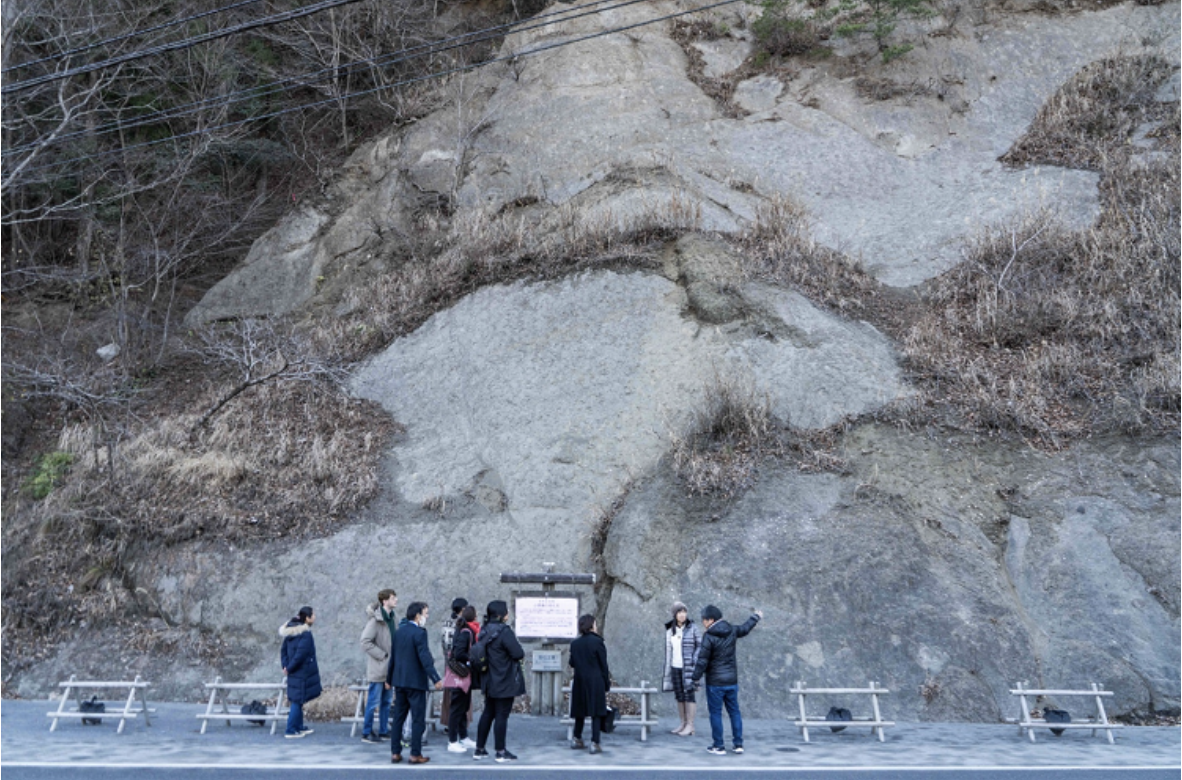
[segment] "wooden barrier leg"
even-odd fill
[[[63,690],[57,713],[59,714],[65,711],[64,708],[73,688],[73,684],[76,679],[76,675],[71,675],[67,685]],[[55,731],[59,721],[59,717],[54,717],[51,723],[50,732]]]
[[[1092,690],[1097,693],[1096,697],[1097,710],[1101,723],[1106,726],[1109,725],[1102,699],[1099,695],[1099,686],[1095,683],[1091,683]],[[1112,728],[1105,728],[1106,736],[1110,744],[1115,744],[1113,732]],[[1095,734],[1095,729],[1093,729],[1093,737]]]
[[[207,708],[205,716],[202,720],[202,726],[200,730],[200,734],[205,734],[207,730],[208,721],[213,712],[218,690],[216,687],[211,689],[211,691],[209,700],[207,704]],[[220,683],[222,678],[219,675],[215,680],[215,686]]]
[[[217,689],[217,694],[219,698],[221,711],[223,715],[231,715],[228,705],[228,701],[230,694],[230,689]],[[227,718],[225,721],[226,726],[230,727],[232,723],[231,719]]]
[[[641,732],[641,741],[645,742],[647,739],[649,728],[647,724],[649,708],[649,694],[646,692],[641,692],[641,717],[642,721]],[[648,682],[642,680],[640,688],[648,688]]]
[[[809,743],[809,738],[807,722],[805,699],[805,686],[803,681],[798,681],[797,685],[800,691],[798,695],[798,700],[801,724],[800,730],[805,743]]]
[[[128,695],[117,730],[117,735],[123,732],[127,718],[135,699],[137,687],[133,685]],[[134,682],[138,683],[140,679],[137,674]]]
[[[876,723],[881,723],[882,720],[877,692],[871,692],[873,715]],[[885,742],[884,728],[880,725],[872,728],[872,732],[876,732],[879,742]],[[876,682],[871,681],[869,686],[873,691],[878,686]]]
[[[364,711],[364,707],[367,702],[367,690],[360,690],[355,708],[354,719],[363,718]],[[350,735],[351,738],[355,737],[358,721],[354,720],[351,726]],[[376,718],[380,718],[380,705],[376,714]],[[385,729],[379,727],[379,733]]]
[[[146,697],[146,686],[138,688],[138,692],[141,704],[143,708],[144,722],[147,727],[151,726],[149,709]]]
[[[280,685],[276,704],[275,715],[278,716],[282,714],[285,694],[285,685]],[[271,731],[271,735],[275,735],[279,720],[278,717],[272,720]]]
[[[1030,715],[1030,710],[1025,693],[1020,693],[1019,698],[1021,711],[1020,716],[1020,732],[1024,729],[1027,735],[1032,743],[1036,743],[1035,730],[1031,724]],[[1021,692],[1023,689],[1024,683],[1020,682],[1015,687]]]

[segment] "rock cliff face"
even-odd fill
[[[727,244],[689,236],[670,248],[663,270],[594,271],[551,282],[492,286],[474,292],[374,358],[353,377],[353,392],[381,403],[407,430],[389,454],[384,495],[351,525],[323,539],[259,551],[195,550],[150,565],[162,613],[235,642],[236,654],[221,669],[168,669],[163,695],[189,695],[212,673],[274,678],[277,628],[292,608],[315,604],[322,674],[340,684],[359,675],[363,608],[381,586],[441,608],[459,593],[478,604],[508,595],[497,575],[554,561],[559,570],[596,571],[602,579],[584,605],[602,616],[613,670],[621,684],[660,680],[669,603],[716,604],[736,621],[758,606],[767,618],[739,649],[745,709],[761,717],[781,714],[788,686],[879,682],[893,690],[885,714],[900,719],[995,720],[1009,713],[1013,682],[1075,687],[1095,680],[1116,691],[1115,712],[1179,707],[1179,448],[1177,440],[1088,439],[1057,455],[990,440],[909,433],[867,422],[851,427],[840,440],[843,473],[806,474],[786,461],[766,461],[754,486],[733,502],[689,496],[670,466],[670,445],[716,376],[738,377],[767,399],[776,419],[818,430],[910,394],[889,339],[869,325],[824,312],[796,293],[747,280]],[[1024,16],[968,33],[934,38],[907,58],[910,77],[949,84],[947,99],[866,104],[847,81],[810,68],[786,85],[762,75],[737,84],[735,99],[746,115],[731,118],[689,78],[686,54],[664,25],[582,43],[456,81],[451,106],[356,153],[327,202],[293,213],[256,244],[243,264],[191,312],[189,322],[300,310],[325,286],[363,279],[388,231],[413,231],[412,215],[425,196],[445,198],[458,215],[499,212],[541,227],[562,212],[590,222],[626,221],[653,208],[693,212],[703,231],[740,232],[774,197],[790,196],[808,205],[818,240],[858,258],[888,286],[910,286],[949,268],[972,229],[1048,205],[1081,226],[1094,219],[1096,175],[1061,169],[1014,172],[996,162],[1048,96],[1078,68],[1120,46],[1153,46],[1178,60],[1178,6],[1125,6],[1074,16]],[[654,2],[508,41],[517,50],[683,8]],[[711,74],[735,72],[747,44],[737,37],[702,49]],[[78,659],[68,647],[27,679],[50,678]]]
[[[894,691],[889,709],[902,719],[994,719],[1013,714],[1008,689],[1021,679],[1057,687],[1102,680],[1117,693],[1116,710],[1177,707],[1177,589],[1161,587],[1178,579],[1177,450],[1173,443],[1092,442],[1057,456],[954,439],[941,441],[867,425],[850,433],[845,446],[855,473],[848,477],[771,473],[735,505],[716,508],[685,500],[681,487],[662,474],[635,487],[611,527],[605,558],[614,586],[606,624],[615,662],[653,674],[656,641],[631,642],[638,626],[652,627],[665,620],[674,597],[693,604],[716,603],[737,621],[753,607],[763,607],[767,617],[744,644],[742,682],[757,711],[772,716],[788,684],[800,679],[813,686],[879,681]]]
[[[188,316],[189,324],[228,317],[291,312],[314,296],[326,277],[370,263],[385,234],[409,233],[422,198],[446,200],[459,219],[475,213],[500,213],[541,226],[565,208],[586,223],[629,222],[645,212],[668,210],[696,213],[702,230],[737,231],[755,221],[760,207],[776,196],[790,196],[809,207],[818,240],[858,258],[885,284],[908,287],[938,274],[959,260],[959,241],[975,230],[1039,208],[1056,210],[1068,224],[1087,225],[1097,211],[1096,174],[1058,168],[1009,171],[997,161],[1028,125],[1047,98],[1081,67],[1118,49],[1127,54],[1148,50],[1178,61],[1178,6],[1172,3],[1152,8],[1127,4],[1094,13],[1051,17],[1028,15],[931,39],[896,65],[898,77],[917,85],[941,85],[915,100],[876,102],[857,97],[853,83],[812,66],[785,85],[764,75],[737,84],[738,99],[751,113],[733,120],[689,78],[686,56],[664,23],[575,44],[486,68],[451,84],[452,104],[402,132],[380,139],[355,153],[326,202],[292,213],[257,244],[241,267],[211,291]],[[641,4],[523,33],[506,42],[505,53],[528,50],[685,9],[674,2]],[[742,60],[718,55],[712,72],[726,75]]]

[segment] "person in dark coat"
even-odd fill
[[[743,753],[742,719],[738,701],[738,677],[736,647],[737,639],[746,636],[756,625],[762,617],[762,612],[758,610],[737,629],[722,619],[722,612],[715,605],[709,605],[701,611],[702,625],[706,630],[692,678],[695,683],[704,677],[706,682],[706,694],[712,733],[712,744],[706,751],[714,755],[725,755],[723,736],[722,710],[724,703],[731,722],[733,749],[735,753]]]
[[[320,696],[322,689],[316,657],[315,643],[311,632],[315,617],[312,606],[303,606],[298,614],[278,630],[283,639],[281,650],[281,665],[285,676],[289,708],[285,737],[290,739],[301,738],[314,732],[304,725],[302,708],[306,703]]]
[[[474,748],[477,744],[468,737],[468,723],[472,697],[472,688],[479,685],[479,674],[470,669],[467,681],[467,690],[457,687],[444,689],[451,692],[449,705],[447,726],[449,743],[448,748],[449,752],[464,752],[470,747]],[[461,664],[469,665],[470,651],[479,636],[480,629],[475,608],[470,605],[464,605],[454,623],[453,637],[449,651],[451,659]]]
[[[581,749],[585,747],[582,737],[585,717],[591,717],[591,753],[601,753],[600,734],[602,719],[608,714],[606,694],[610,689],[610,677],[604,640],[598,634],[596,621],[593,615],[583,615],[578,622],[579,638],[571,642],[569,664],[574,670],[571,688],[571,716],[574,721],[572,749]]]
[[[426,693],[432,685],[437,690],[442,689],[442,679],[434,667],[434,660],[430,650],[425,626],[429,611],[428,605],[422,602],[414,602],[408,607],[406,615],[394,636],[387,682],[394,688],[396,696],[392,734],[392,764],[402,761],[402,731],[407,715],[411,715],[411,752],[409,764],[426,764],[430,759],[422,755],[422,738],[426,725]]]
[[[526,690],[521,664],[525,653],[508,623],[508,607],[504,601],[496,600],[488,604],[484,623],[477,644],[477,652],[484,646],[489,669],[481,678],[481,686],[485,699],[484,707],[478,726],[474,758],[479,761],[489,755],[485,748],[490,728],[494,733],[496,753],[495,760],[499,763],[516,760],[517,756],[506,749],[507,723],[515,697],[524,694]]]

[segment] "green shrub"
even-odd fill
[[[789,0],[765,0],[762,15],[752,23],[751,28],[761,46],[763,55],[789,56],[807,54],[817,49],[821,43],[821,34],[816,23],[812,19],[792,16],[789,12]]]
[[[889,62],[902,56],[913,48],[912,44],[905,42],[891,46],[886,42],[895,30],[899,21],[907,19],[921,20],[930,18],[935,15],[931,0],[867,0],[864,5],[865,10],[858,19],[838,25],[836,31],[838,35],[849,36],[868,34],[873,38],[884,63]]]
[[[41,456],[38,460],[31,475],[27,478],[23,485],[23,489],[27,495],[36,500],[41,500],[47,497],[59,483],[73,462],[73,456],[68,453],[60,451],[55,451]]]

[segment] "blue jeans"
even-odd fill
[[[289,710],[285,732],[287,734],[299,734],[304,728],[302,709],[302,703],[294,702],[289,702]]]
[[[381,682],[369,682],[363,726],[363,736],[369,736],[375,733],[373,726],[375,712],[378,712],[378,725],[377,732],[381,736],[386,737],[387,733],[391,704],[394,690],[385,688],[385,684]]]
[[[408,713],[411,718],[411,735],[410,756],[422,756],[422,738],[426,725],[426,714],[427,692],[423,690],[398,687],[394,710],[394,726],[391,730],[392,734],[392,755],[402,755],[401,736]]]
[[[713,745],[717,748],[724,748],[722,711],[724,703],[730,718],[733,745],[740,748],[743,744],[741,713],[738,701],[738,695],[739,685],[727,686],[706,686],[706,692]]]

